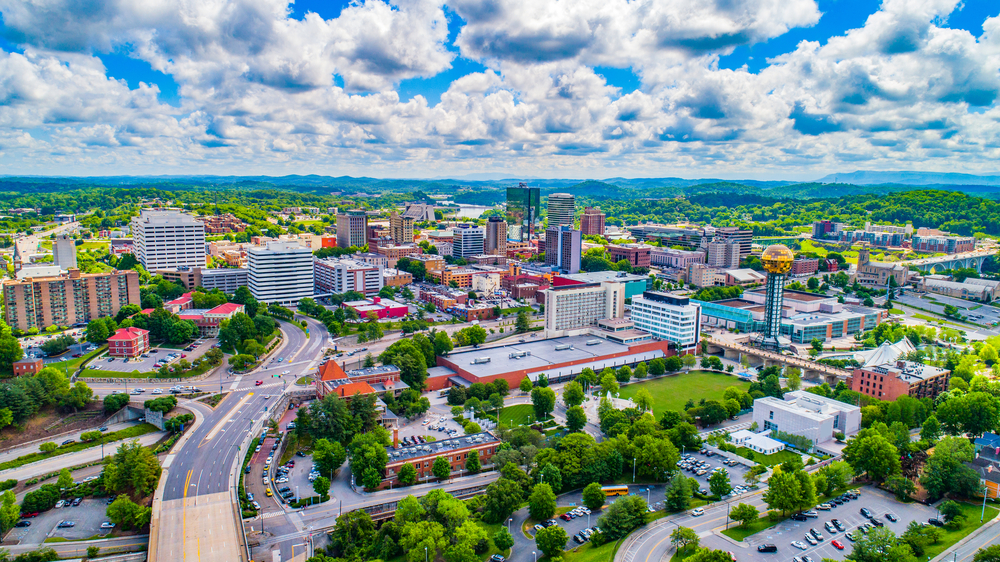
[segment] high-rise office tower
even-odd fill
[[[581,232],[569,226],[550,227],[546,230],[545,251],[545,264],[557,266],[562,273],[578,273],[580,269],[582,243]]]
[[[539,220],[540,208],[540,188],[530,188],[521,182],[518,187],[507,187],[507,210],[508,236],[518,241],[527,241],[535,237],[534,230]]]
[[[483,254],[484,248],[484,228],[463,224],[453,230],[452,251],[452,256],[456,258],[469,258]]]
[[[311,297],[314,293],[314,273],[312,252],[310,248],[303,247],[296,241],[271,241],[264,247],[251,247],[248,252],[248,262],[249,268],[248,285],[252,295],[258,300],[265,303],[277,303],[283,305],[296,305],[301,298]]]
[[[205,225],[189,215],[175,211],[144,211],[140,215],[131,219],[131,230],[136,257],[147,271],[185,267],[202,267],[206,266]]]
[[[77,267],[77,262],[75,241],[66,234],[61,234],[56,236],[53,246],[53,264],[64,270]]]
[[[603,236],[605,229],[605,214],[601,212],[600,207],[586,207],[581,217],[581,231],[583,235],[592,235]]]
[[[507,249],[507,224],[501,217],[495,216],[491,216],[488,220],[486,227],[486,232],[484,246],[484,253],[496,255],[506,255]]]
[[[390,224],[390,236],[393,240],[395,244],[409,244],[413,243],[414,237],[414,218],[403,215],[399,215],[397,212],[393,211],[390,216],[389,222]]]
[[[336,216],[337,220],[337,246],[343,248],[348,248],[352,246],[360,248],[367,244],[367,216],[364,210],[360,209],[353,209],[344,211]]]
[[[569,225],[571,228],[574,224],[575,202],[575,198],[572,194],[562,193],[556,193],[548,195],[547,205],[548,227]]]

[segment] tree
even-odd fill
[[[161,469],[158,460],[151,450],[139,444],[138,440],[120,444],[115,454],[104,458],[104,486],[107,491],[113,493],[126,493],[133,492],[143,496],[151,494],[161,473]]]
[[[384,365],[394,365],[400,369],[400,378],[412,388],[422,391],[427,375],[427,361],[421,349],[411,340],[405,339],[396,342],[389,346],[379,357],[379,361]]]
[[[600,509],[603,506],[606,499],[606,495],[601,486],[598,482],[592,482],[584,488],[582,495],[582,499],[584,506],[593,511]]]
[[[613,374],[604,374],[602,373],[600,381],[601,388],[604,392],[609,393],[613,396],[617,395],[619,392],[619,385],[617,380]]]
[[[694,366],[697,362],[696,357],[692,354],[686,354],[681,358],[681,362],[683,366],[687,369],[689,369]]]
[[[572,432],[580,431],[586,425],[587,421],[586,413],[582,407],[577,405],[568,409],[566,413],[566,426],[569,431]]]
[[[650,392],[645,388],[640,388],[635,397],[634,402],[639,409],[643,411],[652,411],[653,402],[653,398]]]
[[[318,476],[313,482],[313,488],[316,493],[322,498],[328,498],[331,484],[330,479],[324,476]]]
[[[653,377],[663,375],[666,371],[666,365],[664,359],[660,357],[658,357],[649,362],[649,374]]]
[[[367,432],[355,435],[349,448],[351,463],[351,469],[357,481],[361,482],[368,488],[375,488],[379,486],[388,458],[386,447],[389,443],[388,432],[379,425]]]
[[[731,509],[730,514],[730,518],[740,522],[741,526],[746,526],[758,519],[758,509],[754,506],[748,504],[740,503]]]
[[[939,510],[944,517],[946,521],[951,521],[962,515],[962,508],[960,504],[952,500],[944,502],[939,506]]]
[[[536,418],[540,420],[547,418],[549,414],[553,411],[555,405],[556,397],[554,390],[547,388],[538,387],[531,390],[531,398]]]
[[[24,355],[22,348],[18,339],[8,333],[0,334],[0,373],[11,373],[13,363],[21,359]]]
[[[632,377],[632,371],[626,364],[616,371],[616,379],[621,383],[627,383]]]
[[[530,517],[538,521],[543,521],[549,519],[554,515],[556,507],[556,497],[551,486],[545,483],[538,483],[534,488],[528,499]]]
[[[59,473],[59,476],[56,483],[56,486],[63,490],[68,489],[74,486],[74,480],[72,475],[68,468],[62,468]]]
[[[151,519],[152,511],[150,507],[141,506],[135,503],[126,495],[119,495],[107,508],[106,513],[110,521],[124,530],[139,529],[148,525]]]
[[[54,451],[58,448],[57,444],[53,442],[45,442],[40,445],[40,451],[44,453],[50,453]]]
[[[855,562],[917,562],[911,549],[908,545],[898,540],[892,531],[886,527],[880,527],[871,530],[867,535],[862,534],[854,544],[852,551],[846,558]]]
[[[798,479],[793,474],[778,470],[771,477],[768,481],[768,488],[763,495],[763,499],[767,504],[769,509],[781,511],[783,515],[787,512],[798,508],[800,504],[800,499],[802,490]]]
[[[672,478],[669,486],[665,492],[665,507],[667,511],[676,512],[687,510],[689,508],[692,495],[691,481],[678,470]]]
[[[987,547],[979,549],[974,556],[974,562],[1000,562],[1000,545],[991,545]]]
[[[612,540],[616,540],[626,535],[636,528],[644,524],[647,505],[644,496],[626,496],[618,499],[606,509],[598,522],[604,536]]]
[[[465,467],[467,471],[471,474],[475,474],[479,473],[481,469],[481,465],[479,457],[479,454],[477,450],[473,450],[468,453],[467,461]]]
[[[700,540],[697,532],[690,528],[677,526],[671,533],[670,538],[671,545],[672,544],[678,552],[682,550],[687,551],[689,547],[696,549],[698,547]]]
[[[103,401],[103,409],[106,414],[110,414],[118,411],[129,403],[129,394],[113,394],[105,397]]]
[[[582,386],[581,384],[575,381],[571,381],[564,386],[563,393],[563,400],[568,408],[581,405],[583,402],[585,397]]]
[[[516,321],[515,325],[515,329],[517,333],[525,333],[530,330],[530,322],[527,315],[526,311],[522,310],[518,312]]]
[[[974,458],[973,448],[968,439],[961,437],[944,437],[935,445],[934,452],[926,462],[920,482],[927,491],[930,498],[935,500],[949,493],[956,493],[970,496],[979,489],[979,479],[977,473],[965,464]]]
[[[453,338],[458,346],[478,345],[483,343],[486,341],[487,333],[481,326],[476,325],[463,328],[454,333]]]
[[[929,443],[935,443],[941,436],[942,432],[941,425],[936,416],[932,414],[926,419],[925,419],[920,432],[920,439]]]
[[[398,479],[401,485],[408,486],[414,484],[417,479],[417,471],[411,463],[407,462],[399,469]]]
[[[447,459],[443,457],[436,457],[432,466],[432,474],[440,480],[445,480],[451,475],[451,466]]]
[[[729,494],[732,489],[729,476],[727,471],[724,469],[722,470],[714,471],[709,478],[709,483],[711,494],[721,497]]]
[[[856,474],[866,474],[875,481],[882,481],[890,475],[899,472],[901,468],[899,454],[895,446],[879,433],[868,432],[863,438],[861,434],[850,440],[844,450],[844,458],[854,469]]]
[[[108,331],[108,327],[103,318],[98,318],[88,322],[85,333],[87,341],[100,345],[105,343],[110,335]]]
[[[514,544],[514,540],[512,536],[509,532],[506,527],[501,526],[493,535],[493,542],[497,549],[501,551],[505,551],[511,548]]]
[[[801,386],[801,371],[796,368],[792,367],[786,369],[786,375],[788,388],[791,390],[798,390]]]
[[[515,511],[522,501],[523,490],[519,484],[512,480],[502,477],[493,482],[486,488],[483,515],[483,521],[492,524],[503,522]]]
[[[522,392],[527,393],[531,391],[533,387],[533,385],[531,381],[526,375],[519,384],[519,388]]]
[[[540,551],[551,558],[553,558],[561,553],[567,544],[568,538],[566,531],[560,525],[554,525],[538,531],[535,537],[536,544]]]
[[[5,491],[0,499],[0,535],[11,529],[20,517],[20,509],[16,501],[16,496],[12,490]]]
[[[337,518],[336,523],[330,535],[330,545],[333,551],[341,556],[353,559],[363,559],[368,547],[372,542],[376,533],[375,525],[368,513],[362,510],[354,510],[343,514]]]

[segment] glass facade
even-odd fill
[[[507,187],[507,203],[506,216],[508,224],[508,239],[523,242],[535,237],[534,232],[535,228],[539,223],[540,201],[540,188],[530,188],[522,183],[517,187]]]

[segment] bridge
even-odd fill
[[[903,261],[899,263],[908,266],[913,266],[923,272],[934,273],[963,268],[975,268],[976,272],[981,272],[983,264],[987,258],[994,253],[984,250],[975,250],[975,251],[959,254]]]
[[[710,354],[722,354],[727,359],[738,361],[745,355],[753,367],[764,368],[776,365],[800,368],[803,378],[816,379],[822,379],[831,386],[835,386],[839,381],[846,381],[852,375],[850,371],[812,361],[795,356],[790,356],[715,338],[709,337],[703,340],[705,344],[703,352]]]

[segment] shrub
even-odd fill
[[[16,479],[9,479],[4,481],[0,482],[0,491],[5,491],[9,489],[12,489],[16,487],[18,482]]]
[[[86,432],[82,433],[80,437],[81,441],[88,442],[94,441],[101,438],[101,431],[94,431]]]

